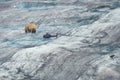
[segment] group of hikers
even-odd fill
[[[36,33],[36,25],[32,22],[31,22],[25,26],[25,33]],[[58,34],[52,35],[49,33],[47,33],[43,35],[43,38],[47,38],[56,37],[58,36]]]

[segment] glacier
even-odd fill
[[[11,0],[2,2],[0,2],[0,17],[0,80],[120,80],[120,22],[120,1],[118,0],[60,0],[19,0]],[[24,26],[31,21],[37,25],[37,34],[25,34],[24,30]],[[48,32],[51,34],[58,34],[58,38],[43,39],[43,35]],[[113,58],[109,57],[114,54]]]

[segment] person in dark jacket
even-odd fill
[[[54,35],[52,35],[48,33],[47,33],[43,35],[43,38],[47,38],[56,37],[58,36],[58,34]]]

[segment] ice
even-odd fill
[[[71,1],[63,0],[39,0],[41,1],[35,0],[36,1],[29,0],[23,1],[25,0],[18,1],[14,0],[11,3],[11,7],[0,12],[0,56],[0,79],[5,80],[120,80],[120,58],[119,54],[120,50],[120,39],[119,33],[120,35],[120,29],[119,25],[120,23],[120,19],[119,14],[120,16],[119,0],[113,0],[115,1],[109,0],[69,0]],[[37,34],[26,34],[24,31],[24,25],[32,21],[37,25]],[[59,34],[57,38],[43,39],[43,35],[48,32],[51,34]],[[112,55],[116,56],[113,58],[109,57]]]
[[[12,0],[0,0],[0,2],[5,2],[10,1]]]

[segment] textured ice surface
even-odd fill
[[[0,2],[5,2],[10,1],[12,0],[0,0]]]
[[[10,5],[10,8],[1,8],[2,10],[0,13],[0,79],[3,80],[120,80],[120,41],[120,10],[119,6],[120,4],[119,0],[68,0],[34,0],[36,1],[30,0],[23,0],[19,1],[15,0],[11,0],[13,1],[4,5]],[[25,34],[24,29],[24,25],[32,21],[37,24],[37,34]],[[57,38],[43,39],[41,36],[47,32],[54,34],[59,34]],[[110,56],[112,55],[116,55],[112,58]]]

